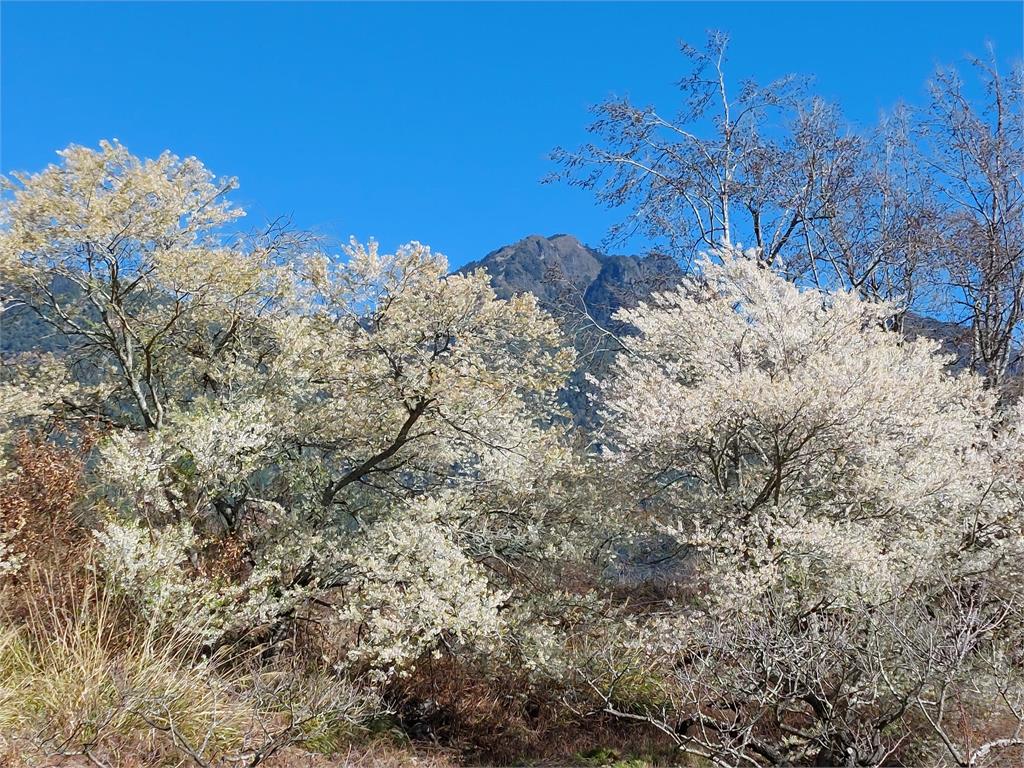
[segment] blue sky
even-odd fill
[[[586,138],[587,106],[612,94],[629,94],[635,101],[671,105],[683,66],[676,41],[702,42],[707,28],[723,29],[732,35],[731,72],[765,81],[790,71],[816,75],[818,93],[842,103],[850,120],[869,123],[897,100],[922,101],[926,79],[936,63],[954,63],[992,41],[1003,62],[1022,57],[1024,2],[547,4],[111,3],[1,3],[0,168],[40,169],[67,143],[94,145],[102,138],[118,138],[138,155],[154,155],[165,149],[201,157],[216,173],[240,177],[237,197],[255,222],[281,214],[332,238],[375,237],[387,248],[412,239],[430,243],[458,265],[530,233],[571,232],[596,245],[618,215],[596,206],[586,192],[538,182],[552,167],[546,156],[555,145],[575,146]]]

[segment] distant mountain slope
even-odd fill
[[[518,293],[529,292],[537,296],[543,306],[557,316],[563,317],[585,307],[594,319],[603,324],[607,323],[614,312],[621,307],[631,307],[654,291],[673,287],[683,274],[673,260],[667,257],[609,256],[585,245],[572,235],[558,234],[547,237],[532,234],[513,244],[499,248],[481,259],[465,265],[458,271],[466,273],[481,266],[488,271],[494,288],[499,297],[505,298]]]
[[[532,234],[513,244],[504,246],[488,254],[483,259],[466,264],[459,272],[469,272],[480,267],[486,267],[495,290],[502,299],[521,292],[531,292],[545,303],[557,303],[567,283],[582,294],[600,274],[605,255],[584,245],[571,235],[560,234],[547,237]]]
[[[591,396],[594,388],[587,379],[587,374],[601,375],[611,361],[615,346],[614,340],[597,330],[593,323],[619,334],[627,329],[610,318],[621,307],[632,307],[655,291],[674,287],[683,275],[675,261],[667,257],[609,256],[587,246],[571,235],[558,234],[548,237],[533,235],[493,251],[482,259],[465,265],[458,271],[465,273],[481,267],[487,270],[497,295],[503,299],[527,291],[538,297],[540,304],[560,321],[567,335],[580,353],[581,366],[573,375],[563,396],[577,423],[586,426],[595,426],[597,417]]]

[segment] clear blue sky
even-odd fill
[[[671,104],[682,65],[676,41],[702,42],[706,28],[721,28],[732,35],[732,73],[764,80],[792,71],[816,75],[819,93],[842,102],[850,119],[867,123],[899,99],[919,102],[934,64],[959,61],[992,40],[1003,62],[1021,58],[1024,21],[1022,2],[565,4],[91,3],[24,3],[2,2],[2,120],[0,168],[41,169],[64,145],[117,137],[137,154],[195,154],[217,173],[240,177],[239,199],[254,220],[290,213],[297,224],[336,238],[375,236],[387,248],[414,238],[429,243],[459,264],[530,233],[571,232],[596,245],[615,217],[581,191],[538,183],[552,168],[546,156],[555,145],[578,145],[586,137],[587,106],[611,94],[630,94],[636,101]]]

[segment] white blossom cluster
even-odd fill
[[[951,373],[933,341],[909,341],[884,327],[892,308],[845,292],[829,293],[792,285],[752,256],[727,250],[702,263],[701,272],[677,290],[620,315],[637,329],[602,388],[605,415],[603,464],[621,486],[620,513],[675,537],[692,561],[685,600],[662,603],[654,613],[622,616],[588,636],[576,667],[608,712],[651,723],[694,754],[726,764],[799,764],[825,760],[877,766],[909,737],[941,754],[982,756],[1017,744],[1024,721],[1024,680],[1018,664],[1024,617],[1020,612],[1024,518],[1020,460],[1023,411],[999,406],[976,375]],[[982,745],[957,746],[949,700],[955,690],[961,705],[1005,725],[1005,734]]]
[[[437,647],[438,640],[455,645],[471,639],[478,643],[497,640],[503,630],[499,610],[510,594],[494,589],[483,568],[468,557],[458,543],[458,532],[452,529],[449,506],[459,500],[447,497],[412,501],[369,530],[354,546],[351,555],[355,574],[349,584],[356,598],[340,607],[340,615],[358,627],[358,641],[349,651],[350,660],[367,660],[387,674],[402,670],[402,665]]]
[[[756,603],[767,590],[782,590],[793,599],[817,601],[823,587],[834,600],[848,595],[879,600],[908,584],[942,574],[957,551],[961,525],[982,503],[992,471],[987,446],[994,403],[974,376],[949,374],[934,341],[908,341],[882,327],[892,308],[846,293],[799,289],[745,254],[726,251],[703,264],[701,275],[674,292],[658,295],[652,304],[621,313],[638,331],[605,387],[607,461],[647,486],[660,505],[663,525],[701,552],[713,568],[708,587],[728,604]]]

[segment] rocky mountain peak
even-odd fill
[[[480,260],[466,265],[460,271],[467,272],[479,267],[487,268],[497,295],[504,297],[527,291],[536,295],[542,302],[555,303],[568,284],[582,293],[596,279],[601,270],[603,255],[584,245],[572,235],[558,234],[548,237],[534,234],[493,251]]]
[[[488,271],[495,291],[501,298],[528,291],[536,295],[543,305],[557,314],[561,305],[583,301],[593,316],[606,321],[621,306],[632,306],[655,290],[672,286],[682,274],[676,264],[668,258],[628,256],[610,256],[586,245],[573,235],[561,233],[549,236],[530,235],[512,244],[504,246],[463,267],[460,271],[465,272],[481,267]]]

